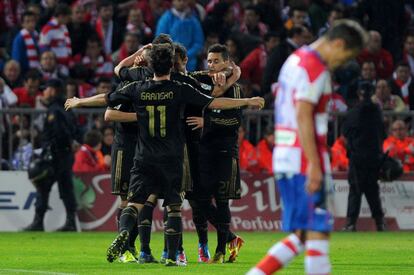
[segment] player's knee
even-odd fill
[[[151,226],[152,222],[153,212],[155,205],[154,203],[150,201],[146,201],[139,215],[140,223],[141,226]]]

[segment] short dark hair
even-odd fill
[[[229,60],[229,54],[228,50],[226,46],[222,44],[212,44],[208,49],[208,53],[220,53],[223,59],[225,60]]]
[[[155,75],[157,76],[161,76],[169,74],[173,66],[174,50],[172,46],[172,44],[167,43],[164,43],[160,44],[155,44],[153,45],[149,55],[150,59],[150,66],[153,70]]]
[[[25,81],[30,80],[28,79],[35,80],[41,80],[42,76],[40,72],[36,69],[31,69],[27,71],[24,78]]]
[[[98,145],[98,144],[102,142],[102,135],[100,131],[96,130],[91,130],[87,132],[84,137],[84,143],[92,147],[94,147]]]
[[[187,56],[187,49],[180,43],[175,42],[174,44],[173,42],[175,53],[175,57],[176,57],[175,59],[177,59],[177,57],[181,58],[181,59],[185,59]]]
[[[324,36],[326,39],[331,41],[337,39],[343,39],[345,42],[345,49],[352,49],[361,50],[366,44],[368,40],[368,36],[367,32],[363,29],[359,23],[355,21],[347,19],[340,19],[342,20],[337,20]]]
[[[22,13],[21,18],[21,22],[23,22],[26,17],[32,17],[30,16],[36,17],[36,14],[30,11],[26,11]]]
[[[168,34],[162,33],[160,34],[153,39],[152,44],[165,44],[163,43],[173,44],[173,41],[170,35]]]
[[[67,4],[61,3],[57,5],[54,11],[54,16],[65,15],[71,15],[71,11],[72,12],[70,8]]]

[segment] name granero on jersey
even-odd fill
[[[174,98],[174,94],[172,91],[162,92],[155,92],[151,91],[153,92],[142,92],[140,96],[140,99],[143,101],[150,101],[167,100],[171,100]]]

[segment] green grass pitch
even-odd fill
[[[275,241],[286,235],[282,233],[254,233],[240,232],[241,236],[246,240],[236,263],[231,264],[213,265],[197,264],[196,233],[184,233],[184,245],[189,262],[188,267],[165,267],[159,264],[149,264],[145,265],[113,263],[106,262],[106,249],[115,237],[115,233],[84,233],[0,233],[0,274],[55,274],[59,275],[70,274],[150,274],[154,275],[169,274],[243,274],[260,259]],[[388,274],[414,274],[414,233],[410,232],[359,233],[333,233],[331,245],[331,259],[333,266],[333,274],[383,275]],[[303,255],[293,261],[286,270],[277,274],[304,274],[303,267]],[[158,258],[161,252],[163,237],[161,233],[154,233],[151,242],[154,255]],[[210,253],[215,246],[215,234],[210,234]]]

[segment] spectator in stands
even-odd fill
[[[391,91],[392,94],[400,96],[403,100],[407,108],[414,111],[414,83],[412,83],[412,77],[411,77],[409,64],[406,62],[400,62],[396,67],[395,74],[394,72],[393,77],[390,81]]]
[[[361,81],[369,81],[372,85],[376,86],[377,76],[375,64],[373,61],[368,61],[370,60],[366,61],[363,61],[361,65]]]
[[[16,129],[17,129],[14,133],[13,139],[12,143],[13,143],[13,152],[12,166],[14,170],[27,170],[32,156],[34,146],[31,142],[31,134],[34,141],[38,134],[37,130],[35,128],[31,133],[30,128],[30,122],[29,115],[15,116],[16,122],[15,120]]]
[[[262,92],[262,96],[271,92],[271,85],[277,81],[280,70],[283,64],[289,55],[295,50],[303,45],[304,45],[308,29],[302,26],[294,27],[289,30],[287,38],[283,41],[276,47],[270,52],[267,62],[263,75],[262,86],[261,85]]]
[[[109,55],[118,50],[123,41],[123,37],[124,29],[117,22],[113,20],[113,5],[111,1],[107,0],[103,0],[99,2],[98,11],[98,18],[95,25],[95,29],[98,35],[101,40],[105,54]]]
[[[289,10],[289,18],[285,23],[284,25],[286,30],[290,30],[294,27],[299,27],[305,25],[307,25],[308,10],[306,6],[302,5],[295,5],[297,6],[292,6]]]
[[[241,73],[242,71],[241,78],[248,88],[246,90],[255,95],[260,94],[261,90],[262,78],[268,57],[268,54],[278,45],[280,41],[280,37],[278,33],[274,32],[270,32],[265,35],[264,39],[264,43],[260,45],[246,56],[244,60],[240,63]]]
[[[91,130],[86,133],[84,139],[84,143],[76,153],[75,156],[75,160],[73,166],[73,172],[93,172],[108,171],[110,164],[103,162],[102,158],[102,154],[100,150],[102,146],[102,137],[101,133],[97,130]]]
[[[52,1],[40,1],[40,4],[41,10],[39,22],[40,26],[43,26],[47,24],[49,20],[53,17],[55,10],[58,4],[58,1]]]
[[[3,35],[7,35],[7,32],[11,29],[16,26],[20,23],[20,15],[23,13],[25,5],[23,0],[16,0],[12,1],[8,0],[0,0],[0,40],[2,40],[3,36]]]
[[[342,6],[340,5],[336,5],[329,13],[327,20],[324,26],[322,27],[317,31],[318,37],[320,37],[325,34],[330,27],[331,27],[334,22],[335,21],[343,18],[344,16],[344,10]],[[312,26],[313,27],[314,27],[313,23]],[[312,21],[312,16],[311,19]]]
[[[254,173],[260,172],[259,171],[258,166],[257,155],[256,151],[254,147],[245,137],[246,133],[244,128],[241,126],[239,129],[238,135],[239,153],[240,169]]]
[[[263,39],[268,31],[268,27],[262,22],[260,20],[260,15],[259,11],[256,6],[252,5],[250,5],[245,8],[244,13],[244,17],[243,22],[240,26],[239,31],[244,34],[250,35],[262,38]]]
[[[403,100],[399,96],[391,94],[391,88],[388,81],[387,81],[383,79],[379,79],[376,85],[375,93],[372,97],[372,101],[375,103],[379,104],[380,107],[384,110],[389,110],[397,112],[400,112],[406,110],[406,107]]]
[[[87,39],[92,35],[96,33],[92,27],[90,23],[85,21],[85,8],[78,0],[72,7],[72,13],[71,22],[67,26],[68,29],[72,47],[72,55],[74,56],[81,53],[85,52]]]
[[[28,69],[33,68],[39,68],[39,52],[38,43],[39,37],[37,31],[35,30],[36,22],[36,15],[30,12],[25,12],[22,16],[22,28],[18,34],[15,37],[13,41],[12,54],[12,58],[17,61],[21,64],[22,73],[25,73]]]
[[[8,86],[12,89],[13,89],[22,85],[21,72],[20,64],[16,61],[12,59],[5,63],[3,71],[3,75],[2,77]]]
[[[405,122],[401,120],[397,120],[392,123],[391,128],[390,136],[384,141],[383,146],[384,152],[388,152],[389,156],[400,160],[403,165],[404,172],[414,171],[414,138],[408,135],[408,128]]]
[[[411,73],[411,75],[414,75],[414,33],[410,33],[406,36],[404,44],[403,59],[405,61],[409,64]]]
[[[62,66],[62,71],[66,76],[68,73],[68,67],[71,55],[72,55],[72,47],[70,38],[68,30],[66,26],[70,21],[71,13],[71,9],[65,4],[59,4],[55,10],[54,15],[42,29],[40,37],[39,45],[42,52],[49,50],[55,53],[57,59],[57,63]]]
[[[9,107],[13,106],[17,103],[18,99],[10,87],[6,84],[4,80],[0,77],[0,109],[5,109]],[[0,124],[4,123],[5,122],[1,119],[5,118],[0,116]],[[6,129],[1,129],[2,126],[0,126],[0,131]]]
[[[153,32],[151,28],[145,23],[143,15],[141,10],[137,9],[131,9],[129,12],[128,17],[128,21],[126,27],[126,32],[131,34],[135,34],[136,36],[141,38],[143,45],[147,44],[151,42],[153,37]]]
[[[259,142],[256,146],[257,153],[258,166],[261,172],[262,171],[266,172],[269,174],[273,174],[272,161],[272,156],[274,144],[274,131],[273,129],[269,129],[265,131],[263,139],[259,141]]]
[[[119,50],[113,53],[112,56],[113,64],[116,65],[121,61],[134,53],[142,46],[141,43],[141,39],[139,35],[135,33],[130,33],[130,32],[125,34],[124,41]]]
[[[93,78],[93,71],[87,68],[82,64],[76,64],[71,70],[71,77],[77,82],[79,95],[80,98],[88,97],[92,96],[96,94],[96,90],[95,87],[88,82],[89,81]]]
[[[15,88],[13,91],[17,97],[18,99],[17,106],[22,107],[28,107],[33,108],[35,107],[36,97],[41,94],[40,87],[41,76],[39,72],[35,69],[32,69],[27,72],[25,76],[24,85],[23,87]]]
[[[230,60],[232,60],[235,64],[239,65],[242,60],[243,55],[242,52],[241,43],[239,39],[234,35],[231,35],[225,42],[225,44],[228,49]]]
[[[393,58],[391,54],[386,50],[382,46],[382,40],[381,35],[378,31],[371,30],[369,33],[369,40],[367,45],[365,49],[363,49],[357,59],[360,65],[366,60],[373,61],[375,65],[378,77],[386,79],[390,77],[393,71]]]
[[[207,38],[212,35],[216,35],[220,41],[217,43],[223,43],[227,38],[231,36],[232,30],[238,26],[235,19],[234,20],[234,15],[230,4],[226,2],[221,2],[214,5],[214,9],[210,12],[203,22],[203,27],[205,34]]]
[[[111,77],[113,72],[113,64],[110,56],[105,54],[103,50],[100,38],[97,36],[90,36],[87,41],[87,46],[85,51],[83,55],[78,55],[73,58],[73,62],[78,64],[82,64],[86,68],[93,72],[93,78],[95,82],[100,77]]]
[[[41,54],[40,63],[40,72],[42,75],[42,80],[45,82],[49,80],[50,79],[64,79],[68,76],[62,70],[60,65],[57,63],[57,59],[56,54],[52,51],[46,51]]]
[[[96,94],[104,94],[108,93],[112,90],[112,86],[111,79],[109,78],[103,77],[99,77],[101,78],[98,78],[96,89]]]
[[[40,21],[41,9],[39,5],[40,4],[33,3],[29,3],[26,8],[26,12],[29,12],[34,14],[36,23],[35,29],[38,31],[40,31],[42,26],[40,25]]]
[[[349,160],[347,156],[346,145],[346,141],[345,137],[341,134],[336,140],[331,148],[331,161],[332,171],[336,172],[341,171],[348,171],[349,165]]]
[[[100,151],[102,152],[103,156],[107,158],[107,156],[111,157],[111,149],[114,139],[114,128],[111,126],[104,126],[102,129],[102,133],[103,137],[101,150]]]
[[[72,79],[68,79],[66,82],[65,89],[66,87],[66,95],[65,97],[66,99],[75,97],[79,97],[79,95],[78,86],[76,81]]]
[[[317,34],[319,30],[323,27],[328,20],[328,16],[333,7],[333,0],[313,0],[309,7],[308,12],[311,25],[312,29],[312,32]]]
[[[159,0],[140,0],[137,4],[137,9],[141,10],[143,12],[144,20],[152,30],[154,30],[160,17],[164,14],[164,12],[170,8],[170,4],[169,1]]]
[[[187,50],[188,59],[187,68],[190,71],[194,71],[197,66],[197,55],[202,51],[204,43],[204,38],[203,31],[200,24],[199,19],[192,14],[187,1],[179,0],[172,0],[172,8],[164,13],[157,23],[156,36],[162,33],[169,34],[174,41],[182,44]]]
[[[231,15],[231,16],[237,24],[241,23],[243,19],[243,8],[240,2],[241,1],[229,0],[222,1],[218,0],[210,0],[208,4],[206,6],[206,10],[207,14],[209,14],[215,10],[216,6],[224,2],[225,3],[230,7]]]

